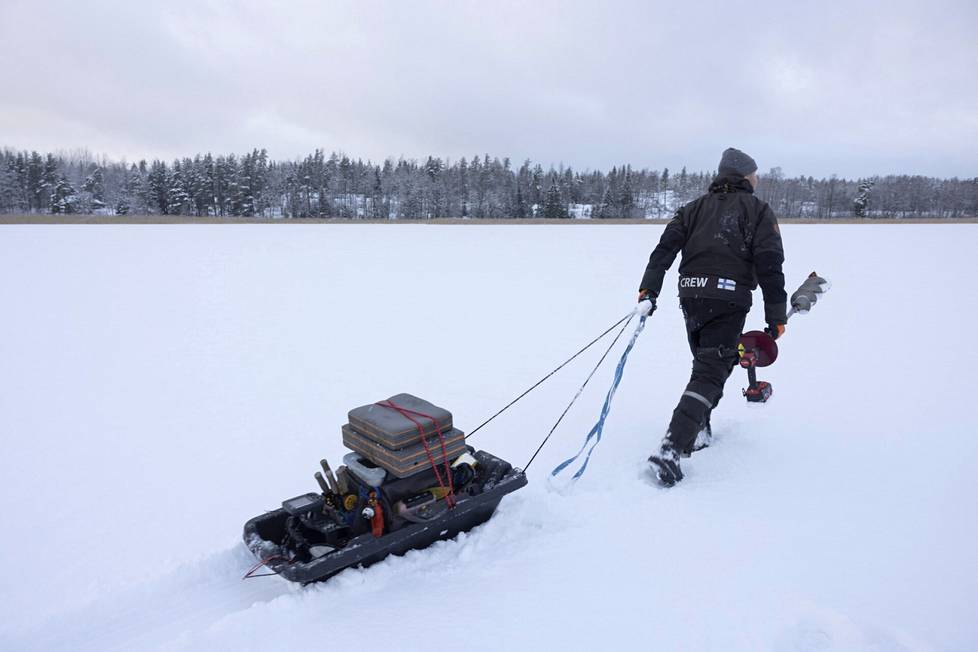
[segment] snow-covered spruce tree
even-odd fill
[[[262,149],[253,151],[253,165],[251,175],[250,184],[252,199],[253,215],[265,216],[269,203],[265,193],[269,189],[271,169],[269,163],[267,149]]]
[[[212,196],[210,190],[212,185],[213,165],[213,160],[209,152],[204,156],[195,156],[191,169],[192,173],[189,182],[190,193],[195,215],[202,216],[210,215]]]
[[[517,198],[517,209],[521,211],[520,217],[525,218],[532,217],[531,196],[530,188],[533,182],[531,170],[531,161],[526,158],[516,173],[516,178],[517,188],[520,192],[520,197]],[[522,209],[519,208],[522,204]]]
[[[507,196],[506,184],[504,180],[509,173],[507,167],[498,157],[494,157],[490,164],[488,154],[485,158],[486,163],[485,170],[487,174],[487,217],[492,218],[507,217],[511,201]]]
[[[481,183],[482,171],[481,158],[477,155],[472,157],[466,172],[467,181],[464,201],[466,205],[466,216],[477,218],[483,217],[483,207],[482,203],[484,199],[482,192]]]
[[[18,195],[15,159],[11,158],[6,161],[0,159],[0,213],[14,212],[17,208],[17,199]]]
[[[22,152],[17,154],[14,166],[17,188],[17,205],[15,210],[20,211],[30,211],[30,196],[28,187],[29,173],[27,164],[28,160],[26,153]]]
[[[424,165],[424,182],[422,188],[422,213],[426,218],[437,217],[441,216],[443,212],[442,207],[442,200],[441,175],[443,167],[441,159],[429,156]]]
[[[323,151],[317,148],[312,155],[307,157],[298,164],[299,170],[295,178],[300,182],[297,187],[300,193],[306,217],[326,217],[329,210],[329,203],[328,198],[330,194],[329,184],[331,175],[326,169],[326,164]]]
[[[491,160],[488,154],[484,154],[479,169],[479,173],[477,179],[477,196],[480,209],[479,213],[479,217],[484,218],[490,218],[495,217],[499,209],[493,186],[494,168],[499,166],[497,158],[495,167]]]
[[[101,167],[96,165],[94,169],[85,179],[82,185],[82,204],[81,208],[86,212],[91,211],[98,211],[105,208],[103,172]]]
[[[132,211],[132,199],[131,195],[120,193],[114,208],[115,214],[120,216],[129,215]]]
[[[253,153],[248,153],[241,159],[241,163],[237,177],[237,187],[238,191],[235,214],[236,216],[251,217],[255,214],[254,197],[252,190],[252,181],[254,174],[255,161]]]
[[[178,215],[186,215],[191,214],[192,203],[187,181],[186,173],[184,167],[180,161],[174,161],[172,174],[169,176],[168,207],[168,213]]]
[[[556,175],[551,180],[551,184],[546,196],[543,213],[543,217],[549,219],[558,219],[567,217],[566,207],[563,202],[560,189],[557,183]]]
[[[342,182],[340,178],[339,159],[338,155],[334,152],[322,164],[322,178],[318,187],[322,189],[317,194],[317,213],[320,217],[329,218],[336,216],[336,204],[335,200],[338,189]]]
[[[43,209],[46,204],[47,198],[43,178],[44,164],[44,160],[38,152],[32,151],[27,163],[28,178],[27,182],[28,202],[28,208],[29,212],[34,212]]]
[[[61,174],[54,183],[54,187],[49,199],[49,205],[52,214],[70,214],[75,212],[74,204],[76,191],[65,176]]]
[[[978,176],[977,176],[968,182],[968,188],[967,197],[963,199],[962,203],[967,206],[965,214],[967,216],[978,217]]]
[[[612,167],[607,176],[604,190],[598,212],[598,218],[605,219],[620,217],[621,213],[621,176],[618,171],[617,167]]]
[[[215,163],[214,184],[213,190],[214,196],[213,202],[217,212],[216,214],[223,217],[229,214],[230,210],[230,198],[233,168],[229,166],[227,157],[223,156],[218,156]]]
[[[17,169],[17,157],[11,152],[7,150],[0,150],[0,213],[17,212],[18,196],[20,196]]]
[[[53,194],[60,177],[58,160],[51,154],[47,154],[43,166],[40,190],[43,200],[39,207],[42,209],[46,208],[50,211],[51,207],[50,198]]]
[[[517,182],[514,217],[518,219],[522,219],[527,217],[527,208],[522,189],[522,185],[518,180]]]
[[[241,173],[241,169],[237,157],[232,154],[227,157],[226,162],[225,169],[227,177],[227,203],[228,205],[226,213],[229,216],[240,216],[244,202],[244,193],[246,189],[242,188]]]
[[[545,193],[543,186],[543,170],[541,164],[535,164],[531,173],[531,180],[529,188],[531,208],[531,217],[536,217],[543,212]]]
[[[145,160],[140,160],[138,166],[137,175],[138,181],[133,188],[137,206],[137,212],[141,214],[149,214],[153,211],[152,207],[155,205],[150,186],[148,182],[149,166]]]
[[[496,187],[496,193],[498,197],[499,210],[496,217],[507,218],[511,218],[515,214],[517,201],[516,194],[516,180],[512,168],[511,159],[505,156],[497,169],[497,178],[494,183]]]
[[[861,180],[858,185],[858,193],[853,202],[853,208],[855,216],[862,218],[866,217],[869,204],[869,194],[875,183],[870,180]]]
[[[624,173],[618,195],[618,202],[621,218],[632,218],[634,207],[634,198],[631,179],[631,169],[627,168]]]
[[[457,171],[454,191],[455,199],[458,204],[458,215],[464,218],[469,216],[469,165],[467,159],[463,156],[456,165]]]
[[[348,157],[344,155],[340,159],[338,164],[335,187],[337,191],[339,203],[338,207],[339,217],[348,218],[352,217],[352,213],[350,203],[350,196],[352,181],[352,163]],[[420,203],[420,191],[419,191],[418,199]],[[418,211],[420,214],[420,207]]]
[[[319,149],[313,156],[307,157],[296,165],[293,174],[294,196],[292,217],[308,217],[325,216],[331,212],[330,199],[329,175],[326,171],[326,164],[323,160]]]
[[[612,201],[610,195],[610,191],[606,188],[602,193],[601,197],[593,211],[593,217],[597,219],[607,219],[613,217],[613,210]]]
[[[378,165],[374,167],[373,182],[371,192],[369,216],[373,219],[386,219],[386,214],[384,208],[383,185],[381,177],[381,169]]]
[[[397,188],[395,170],[393,162],[389,159],[386,159],[381,169],[381,180],[383,192],[383,213],[385,219],[391,219],[395,217]]]
[[[417,219],[422,217],[421,209],[422,211],[421,193],[417,186],[417,182],[413,176],[405,175],[405,180],[402,186],[400,212],[400,217],[407,219]]]
[[[146,207],[163,215],[169,214],[170,210],[170,177],[165,163],[156,159],[152,164],[146,179],[147,195],[149,201]]]
[[[132,164],[120,189],[115,207],[116,214],[121,215],[127,215],[134,212],[138,212],[139,208],[142,204],[142,179],[136,165]]]

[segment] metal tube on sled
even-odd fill
[[[333,493],[320,472],[316,472],[314,476],[321,489],[323,494],[326,495]]]
[[[321,459],[320,464],[323,470],[323,474],[328,482],[331,492],[335,494],[340,494],[337,481],[326,459]]]

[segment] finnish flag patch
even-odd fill
[[[734,280],[722,278],[718,278],[717,288],[723,290],[736,291],[736,283]]]

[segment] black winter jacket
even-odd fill
[[[751,303],[750,291],[761,285],[765,305],[765,318],[768,323],[786,323],[786,296],[782,266],[784,259],[782,242],[776,218],[768,204],[755,196],[748,180],[738,176],[717,177],[711,185],[708,193],[680,208],[667,226],[652,254],[639,288],[660,294],[665,273],[681,249],[680,280],[680,296],[726,299],[749,307]]]

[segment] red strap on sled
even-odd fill
[[[447,491],[445,498],[450,509],[455,507],[453,478],[441,427],[438,421],[432,416],[403,407],[398,405],[391,400],[386,400],[376,404],[396,411],[416,425],[423,446],[440,488]],[[447,482],[443,480],[437,464],[425,438],[423,425],[414,416],[430,419],[435,425],[443,455],[445,473]]]
[[[289,566],[293,564],[295,560],[290,560],[286,557],[281,555],[271,555],[273,556],[266,557],[262,559],[248,570],[242,578],[243,580],[272,575],[277,573],[258,574],[256,576],[255,573],[259,568],[276,559],[281,559],[288,562]]]
[[[378,538],[383,535],[384,527],[384,515],[383,510],[379,501],[375,501],[376,503],[373,507],[374,511],[374,515],[371,520],[371,527],[373,536]]]

